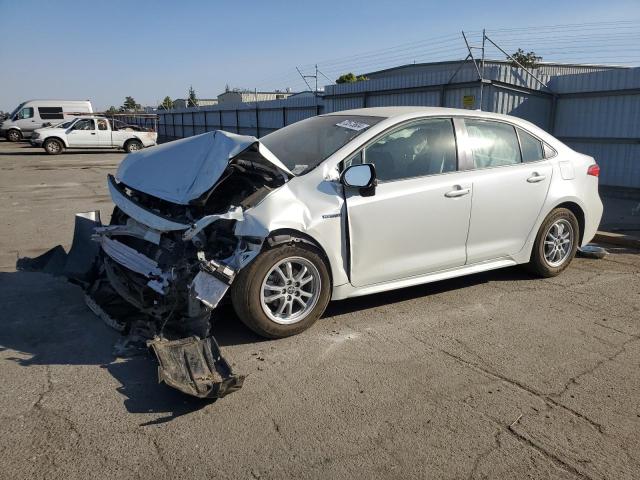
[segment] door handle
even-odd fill
[[[443,194],[448,198],[455,198],[464,196],[470,193],[471,189],[469,188],[461,189],[463,188],[458,188]]]
[[[91,135],[96,135],[96,133],[94,132],[92,132]]]
[[[540,175],[536,173],[533,174],[533,175],[528,178],[527,177],[527,182],[532,183],[537,183],[542,181],[547,177],[544,175]]]

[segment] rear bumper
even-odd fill
[[[586,201],[584,206],[585,218],[585,222],[583,238],[580,246],[584,246],[593,240],[602,219],[604,207],[598,192],[597,182],[594,182],[593,190],[587,201]]]

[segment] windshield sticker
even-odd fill
[[[369,127],[370,125],[363,123],[350,120],[345,120],[341,122],[336,124],[336,126],[342,127],[348,129],[356,131],[359,131]]]
[[[305,171],[308,167],[308,165],[295,165],[293,169],[291,169],[291,171],[294,175],[298,175]]]

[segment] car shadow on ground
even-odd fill
[[[3,313],[0,319],[0,351],[6,361],[13,361],[24,367],[55,365],[95,365],[108,371],[121,385],[116,389],[123,397],[123,405],[129,413],[161,414],[161,417],[145,424],[162,423],[203,408],[212,402],[187,396],[157,381],[157,363],[150,353],[144,352],[139,356],[123,359],[115,358],[112,352],[115,343],[121,335],[105,325],[85,305],[81,288],[63,279],[40,273],[24,272],[0,272],[0,301],[3,306]],[[78,386],[78,392],[84,391],[85,386]],[[231,341],[237,333],[228,337]]]
[[[375,294],[351,298],[344,300],[331,302],[322,317],[338,316],[358,311],[401,302],[454,290],[465,288],[494,281],[509,281],[530,280],[537,278],[521,267],[511,267],[503,269],[491,271],[445,280],[394,290],[387,291]]]
[[[9,359],[25,367],[37,365],[95,365],[107,370],[121,385],[116,390],[124,397],[123,404],[128,412],[142,414],[161,414],[161,417],[142,424],[147,425],[163,423],[198,410],[212,403],[212,401],[193,398],[157,382],[157,363],[149,352],[132,358],[118,359],[113,356],[112,349],[120,335],[101,322],[85,305],[81,289],[61,278],[44,273],[20,272],[0,272],[0,300],[5,308],[0,322],[0,353],[9,350],[17,353]],[[523,269],[513,268],[387,292],[330,303],[324,318],[390,304],[497,280],[527,280],[532,278]],[[213,332],[221,347],[265,341],[242,324],[228,303],[215,311]]]

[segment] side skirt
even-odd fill
[[[515,260],[508,258],[503,258],[459,267],[452,269],[444,270],[423,275],[400,279],[389,282],[381,283],[358,288],[350,284],[335,286],[332,293],[332,300],[338,300],[377,293],[407,287],[444,280],[501,268],[517,265]]]

